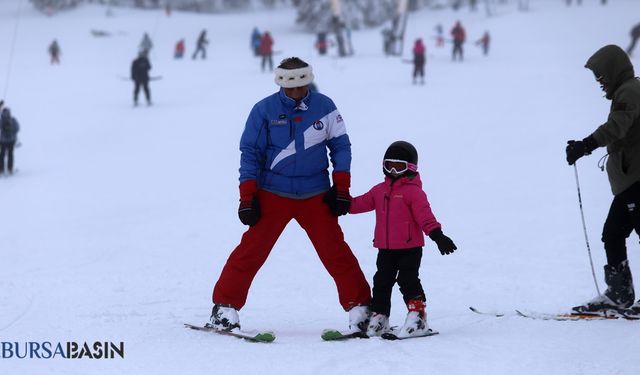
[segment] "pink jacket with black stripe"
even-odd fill
[[[376,210],[376,219],[373,246],[380,249],[404,249],[424,246],[424,239],[423,232],[428,235],[432,230],[442,227],[433,214],[426,194],[422,189],[422,183],[418,174],[413,178],[402,177],[394,181],[388,177],[382,182],[363,195],[353,198],[350,209],[351,215]]]

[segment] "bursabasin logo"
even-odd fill
[[[125,349],[124,342],[115,343],[106,341],[84,342],[51,342],[47,341],[41,342],[8,342],[2,341],[0,349],[0,359],[101,359],[111,359],[124,358],[124,353]]]

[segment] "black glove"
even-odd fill
[[[254,196],[252,201],[241,201],[239,207],[238,211],[238,215],[240,220],[244,225],[253,226],[259,221],[260,217],[260,207],[259,203],[258,198]]]
[[[324,196],[323,201],[329,206],[330,210],[334,216],[339,216],[346,215],[349,211],[351,203],[351,197],[348,191],[344,191],[338,190],[335,184]]]
[[[566,153],[566,159],[569,165],[573,165],[577,160],[583,156],[588,155],[594,150],[598,147],[597,143],[593,137],[589,136],[580,141],[571,140],[567,142]]]
[[[438,248],[442,255],[452,254],[457,248],[453,241],[447,236],[443,234],[442,230],[439,228],[432,230],[429,236],[433,241],[437,244]]]

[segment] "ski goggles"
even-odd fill
[[[391,173],[400,174],[406,172],[407,170],[415,172],[417,171],[417,165],[408,162],[403,160],[393,159],[383,159],[383,168],[387,173]]]

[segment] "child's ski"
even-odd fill
[[[387,340],[401,340],[432,336],[440,333],[431,329],[428,329],[428,330],[421,334],[404,337],[400,337],[395,334],[396,333],[390,332],[382,333],[381,338]]]
[[[243,339],[252,342],[257,342],[266,343],[273,342],[276,338],[274,333],[269,331],[262,332],[256,333],[244,332],[238,329],[235,329],[230,331],[220,330],[213,327],[209,325],[201,326],[197,326],[185,323],[184,326],[191,329],[196,330],[214,333]]]
[[[358,338],[364,338],[368,339],[370,337],[364,332],[343,333],[337,330],[333,329],[324,329],[320,337],[325,341],[335,341],[351,339]]]

